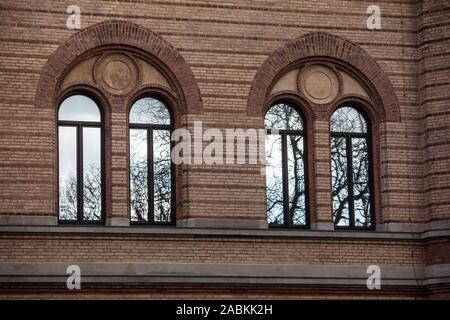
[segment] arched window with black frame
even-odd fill
[[[350,105],[342,105],[333,114],[331,118],[331,162],[333,219],[336,228],[361,229],[372,229],[374,225],[372,191],[371,136],[370,122],[364,113],[360,110]]]
[[[175,224],[175,204],[174,166],[171,160],[171,141],[172,119],[171,112],[164,102],[154,97],[142,97],[132,105],[129,115],[129,135],[130,139],[129,150],[130,208],[131,224]]]
[[[59,201],[59,221],[71,223],[98,223],[104,220],[104,196],[103,143],[103,115],[99,106],[93,98],[87,95],[78,93],[67,96],[60,105],[58,111],[58,149]]]
[[[306,130],[305,122],[301,113],[290,103],[281,102],[271,106],[266,113],[264,122],[267,133],[265,146],[266,152],[266,187],[267,209],[267,218],[270,226],[304,227],[308,226],[307,183]]]

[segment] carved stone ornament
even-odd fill
[[[119,95],[128,93],[135,88],[138,82],[138,70],[134,62],[126,55],[117,53],[102,56],[97,63],[94,72],[95,81],[102,86],[108,92]]]
[[[298,87],[308,99],[317,104],[325,104],[334,100],[339,93],[340,87],[339,80],[335,72],[331,68],[321,65],[310,65],[300,71],[298,79]]]

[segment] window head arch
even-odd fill
[[[266,150],[266,188],[267,218],[270,226],[306,227],[308,223],[307,204],[306,141],[305,125],[302,116],[293,105],[286,103],[276,103],[267,111],[264,122],[268,132],[267,133],[265,146]]]
[[[85,95],[79,94],[74,94],[64,99],[59,108],[58,115],[58,121],[68,121],[91,122],[101,122],[101,113],[97,104],[94,100],[89,97]]]
[[[58,143],[59,217],[59,222],[86,223],[97,223],[104,220],[104,186],[103,179],[104,175],[103,168],[103,140],[102,115],[98,104],[91,98],[82,94],[73,94],[64,99],[58,108]]]
[[[165,125],[171,125],[171,118],[170,113],[166,105],[161,101],[155,98],[151,97],[145,97],[137,100],[133,105],[130,110],[129,119],[130,124]]]
[[[344,105],[335,110],[331,118],[331,132],[360,133],[368,133],[368,126],[367,121],[365,115],[358,110],[353,107],[348,105]]]
[[[175,196],[174,180],[175,182],[174,166],[171,160],[171,116],[168,108],[162,101],[152,97],[145,97],[137,100],[131,107],[129,117],[129,134],[130,140],[129,157],[130,170],[129,174],[130,184],[130,213],[131,223],[138,224],[173,224],[175,220],[175,207],[174,202]]]
[[[264,123],[266,129],[291,130],[303,130],[303,119],[299,112],[291,105],[286,103],[279,103],[270,107],[266,113]]]
[[[372,168],[371,157],[370,124],[364,114],[354,107],[350,105],[345,105],[338,108],[332,115],[330,124],[331,134],[331,164],[333,220],[336,228],[363,229],[371,229],[374,225],[372,191]]]

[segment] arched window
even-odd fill
[[[266,181],[267,215],[268,221],[271,226],[306,226],[308,222],[307,211],[307,199],[306,150],[306,130],[302,116],[292,105],[285,103],[279,103],[274,105],[266,112],[265,119],[265,128],[267,129],[266,146]]]
[[[160,100],[150,97],[145,97],[136,101],[131,108],[129,116],[130,136],[130,207],[132,223],[155,224],[169,224],[174,223],[174,169],[171,160],[171,115],[165,104]]]
[[[333,215],[334,223],[337,228],[343,228],[362,229],[373,228],[374,222],[373,216],[371,174],[371,153],[370,132],[369,123],[364,115],[354,107],[346,105],[337,109],[333,114],[331,120],[331,164],[333,207]]]
[[[104,216],[103,193],[103,150],[102,146],[103,136],[102,130],[103,124],[102,114],[96,102],[87,96],[80,94],[75,94],[64,99],[59,108],[58,115],[58,163],[59,185],[59,222],[66,222],[89,223],[102,221]]]

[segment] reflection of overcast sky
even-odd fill
[[[91,165],[96,168],[100,168],[100,128],[83,128],[83,168],[86,174]]]
[[[76,127],[59,127],[59,166],[60,184],[61,186],[65,184],[70,176],[76,176]]]
[[[147,161],[147,129],[130,129],[130,143],[131,159],[132,165],[138,163],[142,161]]]
[[[71,176],[76,176],[76,127],[59,127],[59,148],[60,150],[59,155],[60,181],[64,183]],[[100,151],[100,128],[83,128],[83,167],[86,174],[91,165],[100,168],[100,159],[101,155]]]
[[[64,100],[59,109],[58,119],[64,121],[79,121],[100,122],[101,120],[100,113],[98,107],[95,102],[91,99],[85,96],[81,95],[73,95]]]

